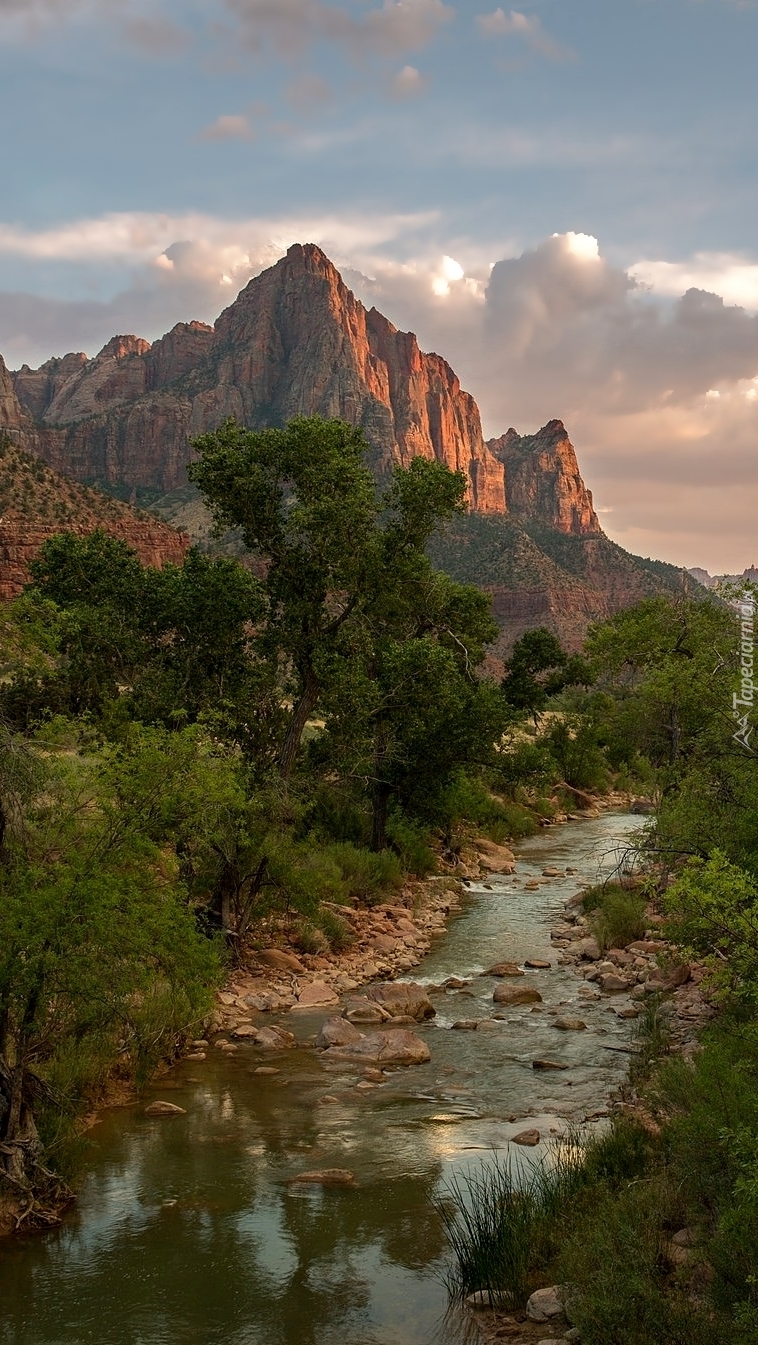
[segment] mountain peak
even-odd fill
[[[488,448],[504,464],[506,473],[506,495],[509,509],[515,516],[545,525],[564,533],[582,536],[600,534],[602,530],[594,508],[591,493],[585,485],[579,469],[575,451],[562,420],[552,419],[533,435],[520,435],[512,428],[499,438],[488,441]]]

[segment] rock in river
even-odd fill
[[[501,962],[495,964],[482,973],[483,976],[489,976],[501,978],[509,977],[514,978],[522,977],[525,973],[515,962]]]
[[[327,1049],[331,1047],[342,1047],[356,1044],[364,1039],[364,1035],[353,1024],[343,1017],[333,1017],[328,1019],[323,1023],[315,1040],[316,1049]]]
[[[326,1185],[347,1186],[354,1184],[355,1176],[350,1170],[333,1168],[329,1169],[311,1171],[299,1174],[288,1179],[291,1184],[301,1183]]]
[[[306,1008],[335,1005],[339,1002],[339,998],[335,991],[324,982],[314,981],[301,986],[295,1008]]]
[[[367,992],[367,998],[380,1006],[393,1017],[406,1016],[415,1021],[419,1022],[435,1016],[436,1011],[428,995],[426,988],[414,983],[392,982],[380,982],[370,986]]]
[[[534,1128],[529,1128],[511,1137],[511,1142],[528,1147],[536,1147],[540,1142],[540,1133],[538,1129]]]
[[[372,1033],[353,1045],[329,1047],[322,1058],[351,1059],[367,1063],[410,1065],[425,1063],[431,1059],[429,1048],[426,1043],[408,1029],[392,1029]]]
[[[532,986],[504,985],[496,986],[493,997],[494,1002],[514,1006],[542,1002],[542,995]]]
[[[179,1106],[170,1102],[162,1100],[156,1100],[145,1107],[144,1114],[149,1117],[187,1115],[186,1110]]]

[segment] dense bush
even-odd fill
[[[583,894],[582,905],[585,913],[590,915],[590,924],[593,933],[603,951],[612,948],[621,948],[644,935],[646,925],[645,918],[646,900],[644,896],[617,883],[610,883],[589,889]]]

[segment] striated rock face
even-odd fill
[[[10,433],[15,440],[18,431],[25,431],[28,427],[28,418],[19,402],[14,389],[13,378],[0,354],[0,432]]]
[[[76,376],[88,362],[85,353],[70,353],[61,358],[53,357],[34,371],[26,364],[12,376],[15,394],[25,411],[37,420],[42,420],[49,407],[65,384]]]
[[[189,538],[156,519],[143,514],[82,485],[64,479],[36,458],[7,441],[0,444],[0,602],[16,598],[29,578],[29,566],[49,537],[66,529],[83,536],[99,528],[124,541],[137,552],[143,564],[159,567],[169,562],[180,564],[189,546]]]
[[[488,447],[496,458],[505,465],[508,508],[514,517],[534,520],[561,532],[581,536],[602,533],[593,505],[591,492],[585,486],[579,470],[575,451],[562,421],[553,419],[535,434],[521,436],[512,428],[499,438],[488,441]]]
[[[253,428],[284,424],[299,413],[339,417],[362,427],[374,451],[373,465],[378,472],[419,455],[441,461],[467,475],[471,507],[482,513],[503,513],[506,509],[503,465],[484,443],[477,405],[441,356],[422,354],[414,335],[400,332],[374,308],[368,312],[348,289],[329,259],[315,245],[294,245],[280,262],[252,280],[211,329],[200,323],[180,324],[152,347],[135,337],[114,337],[92,361],[69,355],[33,371],[25,367],[15,376],[16,394],[45,429],[38,452],[53,466],[80,480],[95,480],[170,490],[185,483],[190,438],[217,427],[228,415]]]

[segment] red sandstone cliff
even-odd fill
[[[522,436],[510,428],[503,436],[488,441],[489,450],[505,465],[508,510],[516,518],[529,519],[564,533],[582,536],[601,533],[600,523],[594,510],[591,492],[585,486],[579,470],[575,451],[562,421],[553,419],[535,434]]]
[[[482,513],[502,513],[506,509],[503,466],[484,443],[477,405],[441,356],[422,354],[414,335],[399,332],[376,310],[367,311],[348,289],[329,259],[315,245],[294,245],[280,262],[252,280],[211,329],[199,323],[180,324],[152,347],[135,337],[114,337],[92,361],[69,355],[33,371],[25,367],[15,377],[15,392],[41,427],[37,451],[57,469],[80,480],[97,480],[169,490],[185,482],[190,439],[232,416],[250,427],[284,423],[299,413],[343,418],[362,427],[374,450],[374,464],[379,470],[419,455],[440,460],[467,473],[471,506]]]

